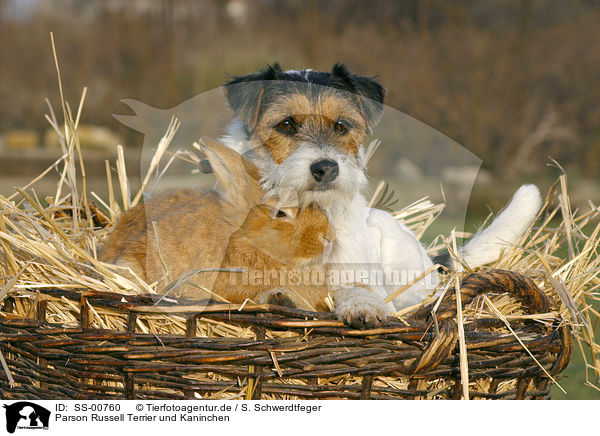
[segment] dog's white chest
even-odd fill
[[[364,199],[356,198],[351,207],[344,209],[332,208],[331,221],[336,233],[336,237],[330,261],[337,270],[345,271],[345,277],[353,277],[355,283],[367,284],[378,294],[385,297],[432,266],[432,262],[423,247],[409,229],[386,212],[368,207]],[[418,283],[393,302],[397,309],[424,299],[423,291],[437,284],[437,275],[434,271],[427,283]]]
[[[368,221],[369,209],[362,198],[356,198],[349,207],[340,208],[335,205],[331,208],[330,220],[335,232],[335,239],[330,261],[335,264],[343,264],[349,267],[362,265],[377,264],[381,262],[381,256],[378,238],[374,238],[373,229],[369,228]]]

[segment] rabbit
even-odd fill
[[[328,293],[326,283],[292,280],[300,275],[304,277],[325,272],[323,261],[329,252],[335,235],[325,213],[316,206],[278,208],[278,198],[263,200],[264,192],[260,189],[258,169],[240,154],[220,142],[204,137],[200,142],[221,188],[218,192],[183,189],[165,192],[148,201],[125,212],[107,237],[99,255],[101,261],[128,267],[137,275],[148,282],[176,283],[178,277],[189,276],[186,281],[170,291],[169,295],[191,298],[207,298],[207,290],[227,301],[240,304],[249,299],[257,302],[291,306],[303,309],[324,311],[328,310],[324,299]],[[247,272],[220,271],[200,272],[196,270],[207,268],[241,269]],[[256,274],[264,276],[256,280]]]

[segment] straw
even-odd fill
[[[459,279],[455,275],[455,288],[456,298],[457,318],[458,334],[459,342],[460,364],[461,381],[464,400],[469,400],[469,375],[467,351],[463,320],[463,313],[461,296]]]
[[[176,117],[172,117],[166,132],[159,142],[151,161],[150,165],[138,192],[131,203],[131,207],[135,207],[138,203],[142,196],[151,176],[158,167],[163,156],[172,141],[174,136],[181,124]]]

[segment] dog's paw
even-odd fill
[[[384,300],[379,296],[365,289],[359,288],[342,289],[336,292],[336,307],[335,312],[338,318],[345,323],[357,329],[371,329],[381,327],[385,320],[388,313],[388,309]]]

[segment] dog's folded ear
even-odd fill
[[[261,115],[265,102],[264,98],[265,81],[272,80],[279,80],[283,74],[281,66],[277,63],[268,66],[264,69],[244,76],[232,76],[230,81],[225,84],[224,88],[224,92],[229,105],[234,112],[241,120],[249,131],[253,131]]]
[[[336,63],[333,67],[331,73],[333,77],[339,80],[343,83],[342,89],[347,91],[353,93],[361,111],[367,123],[368,130],[372,131],[382,118],[383,112],[383,104],[385,96],[385,88],[378,82],[376,77],[370,77],[353,74],[342,64]]]

